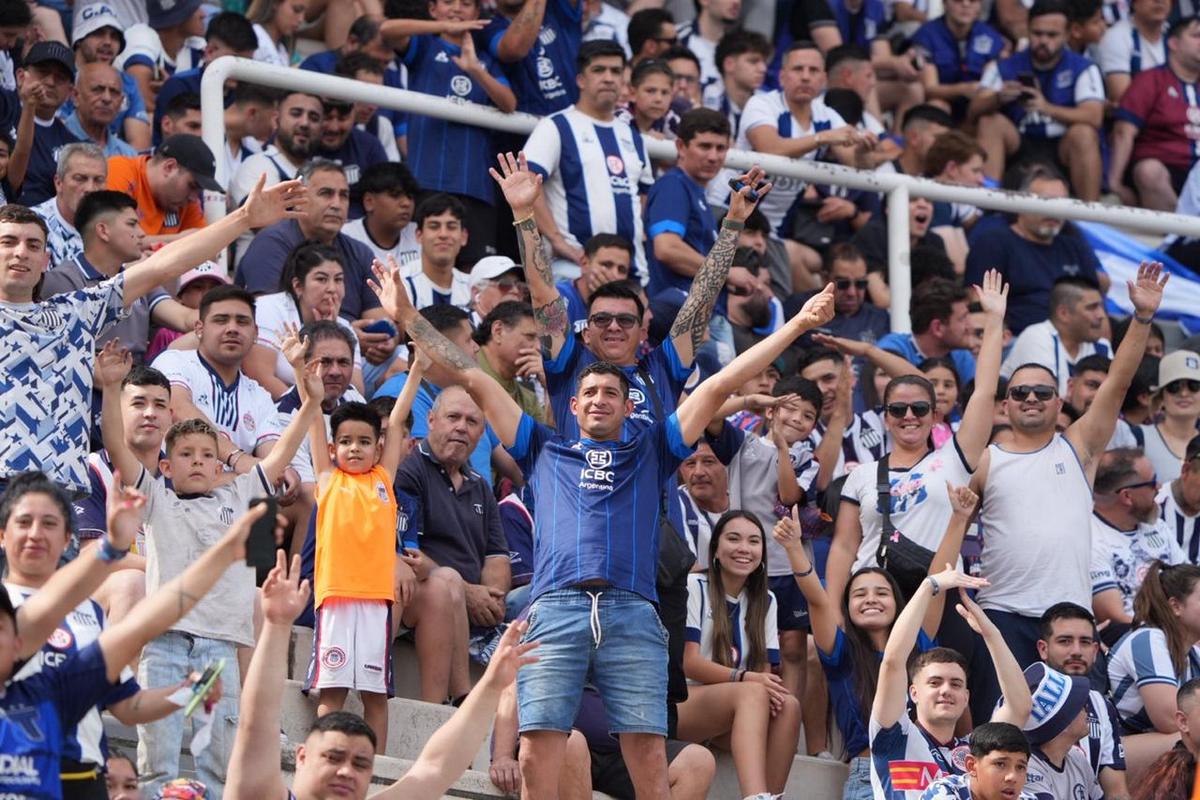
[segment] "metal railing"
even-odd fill
[[[887,194],[890,304],[891,326],[894,331],[911,331],[908,311],[911,291],[908,201],[911,195],[938,201],[966,204],[994,211],[1037,214],[1057,218],[1097,222],[1151,234],[1178,234],[1200,238],[1200,218],[1125,206],[1114,206],[1069,199],[1045,199],[1026,194],[949,185],[897,173],[885,174],[755,152],[730,149],[726,162],[729,167],[745,169],[758,163],[770,174]],[[347,78],[265,64],[225,55],[206,67],[201,84],[203,138],[215,154],[226,148],[223,106],[224,82],[230,79],[414,113],[510,133],[530,133],[539,118],[525,113],[505,114],[497,109],[404,90],[364,83]],[[674,142],[646,139],[649,153],[655,160],[675,161],[676,153]],[[211,220],[225,214],[224,201],[206,201],[206,213]],[[225,158],[217,158],[217,181],[228,186]]]

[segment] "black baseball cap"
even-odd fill
[[[32,46],[24,60],[25,67],[45,63],[54,63],[63,67],[73,80],[75,76],[75,59],[73,51],[63,43],[56,41],[43,41]]]
[[[4,586],[0,585],[0,615],[7,616],[12,619],[14,631],[17,632],[17,613],[7,590]]]
[[[200,137],[189,134],[175,134],[165,139],[155,151],[155,155],[174,159],[184,168],[191,172],[203,189],[210,191],[224,193],[225,189],[215,180],[215,159],[213,153]]]

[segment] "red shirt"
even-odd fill
[[[1134,125],[1139,129],[1133,147],[1131,164],[1143,159],[1156,159],[1167,165],[1187,169],[1200,157],[1200,88],[1195,84],[1185,83],[1166,65],[1137,73],[1123,96],[1116,117]]]

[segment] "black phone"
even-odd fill
[[[246,565],[255,568],[269,568],[276,564],[276,548],[275,533],[278,502],[274,496],[253,499],[250,504],[251,508],[263,503],[267,503],[267,512],[253,523],[246,545]]]
[[[759,181],[758,185],[751,189],[746,196],[750,202],[757,202],[760,198],[759,191],[763,189],[767,181]],[[738,192],[746,185],[736,177],[729,180],[729,186],[734,193]]]
[[[1023,87],[1030,88],[1036,88],[1036,80],[1034,74],[1026,72],[1028,73],[1022,73],[1018,75],[1018,81]]]

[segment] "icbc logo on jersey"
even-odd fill
[[[586,467],[580,471],[580,488],[610,491],[614,490],[612,484],[615,479],[615,472],[611,469],[614,455],[608,450],[590,450],[585,453]]]

